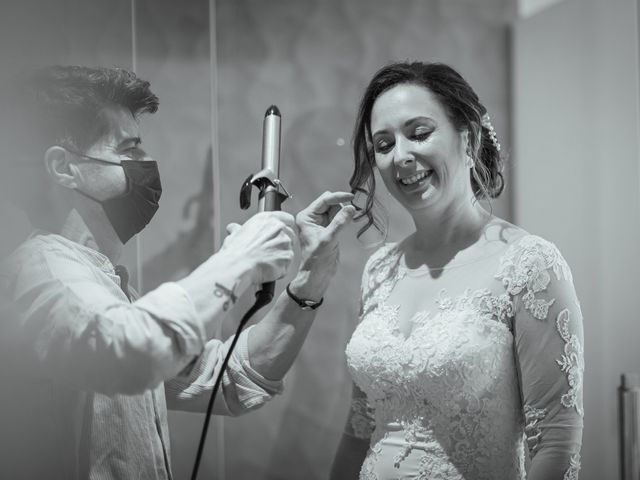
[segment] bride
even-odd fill
[[[583,419],[582,399],[583,355],[582,317],[568,265],[554,244],[496,217],[482,207],[478,199],[498,197],[504,187],[498,140],[486,110],[468,83],[449,66],[416,62],[391,64],[376,72],[362,99],[354,136],[355,168],[350,187],[366,195],[367,201],[362,216],[368,220],[366,227],[383,228],[373,213],[375,186],[374,168],[378,170],[387,190],[413,217],[416,232],[398,243],[385,244],[370,257],[363,272],[360,322],[346,348],[348,367],[354,380],[351,410],[332,469],[332,479],[421,479],[508,480],[525,478],[525,446],[530,460],[526,477],[530,480],[578,479]]]

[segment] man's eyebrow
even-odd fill
[[[121,149],[122,148],[126,145],[133,142],[134,146],[139,146],[142,142],[142,141],[140,137],[130,137],[125,139],[118,144],[117,149]]]

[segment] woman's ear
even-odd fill
[[[460,138],[462,150],[466,155],[473,157],[472,147],[471,146],[469,140],[469,131],[466,129],[460,132]]]
[[[472,143],[469,128],[465,129],[460,132],[461,144],[464,149],[465,153],[474,158],[477,156],[481,147],[480,139],[481,131],[481,126],[474,122],[473,121],[469,127],[476,133],[475,138],[476,141]]]
[[[65,149],[59,146],[53,146],[48,148],[44,155],[44,165],[49,175],[55,183],[70,189],[75,189],[78,185],[77,177],[79,172],[75,164],[71,160],[71,154]]]

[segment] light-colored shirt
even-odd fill
[[[149,293],[130,302],[120,286],[120,280],[108,258],[97,251],[55,234],[36,232],[3,262],[0,272],[0,458],[0,478],[23,479],[125,479],[158,480],[172,479],[166,407],[199,412],[205,411],[214,382],[231,341],[207,340],[204,325],[186,291],[176,283],[166,283]],[[215,414],[237,415],[260,406],[282,390],[282,382],[265,379],[249,365],[246,331],[242,333],[223,379],[223,385],[214,406]]]

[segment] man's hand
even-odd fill
[[[297,237],[294,217],[289,213],[277,211],[275,212],[263,212],[256,214],[241,226],[233,223],[227,226],[228,236],[223,243],[220,253],[234,257],[240,262],[249,262],[249,268],[252,272],[251,281],[254,285],[277,280],[285,276],[294,257],[293,246]]]
[[[222,312],[227,310],[252,284],[259,284],[277,280],[286,275],[294,257],[293,245],[297,237],[294,217],[286,212],[263,212],[255,215],[242,225],[232,224],[227,227],[229,235],[225,240],[221,249],[184,278],[177,282],[184,288],[194,304],[196,311],[204,321],[208,336],[212,336],[216,330]]]

